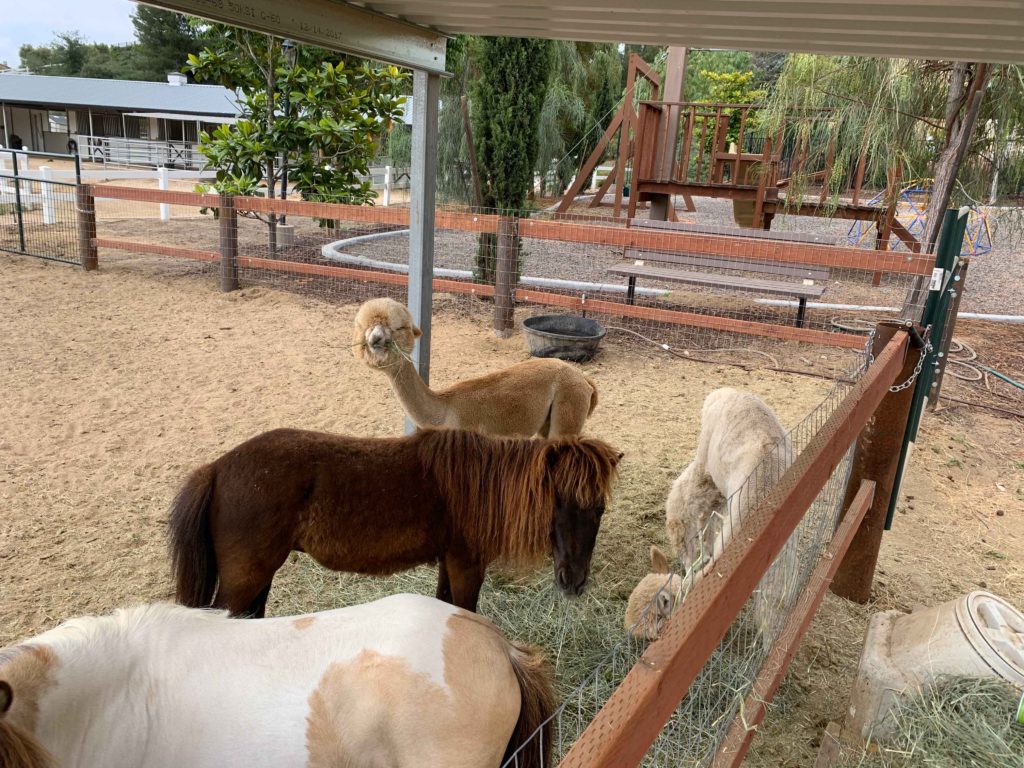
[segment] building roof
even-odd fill
[[[354,5],[397,19],[448,34],[500,35],[573,40],[670,45],[709,48],[959,60],[998,63],[1024,63],[1024,0],[904,0],[898,3],[891,0],[777,0],[646,0],[636,5],[615,0],[362,0]],[[199,0],[183,0],[196,6],[196,13],[203,13]]]
[[[0,102],[56,106],[85,107],[140,111],[156,111],[177,114],[235,116],[238,112],[234,92],[217,85],[174,85],[164,82],[152,82],[47,76],[19,73],[1,73],[0,78]]]

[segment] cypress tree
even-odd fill
[[[538,149],[538,128],[551,67],[552,41],[526,38],[495,37],[478,39],[475,54],[479,76],[474,86],[472,120],[481,184],[483,206],[508,214],[520,212],[525,206],[532,184]],[[477,258],[478,278],[486,282],[494,282],[495,235],[483,234]]]

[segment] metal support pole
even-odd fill
[[[19,236],[19,249],[23,254],[26,250],[24,224],[24,213],[21,201],[21,192],[18,161],[18,153],[13,151],[12,152],[13,179],[15,195],[15,210]]]
[[[961,248],[967,223],[967,210],[951,210],[946,211],[937,248],[932,280],[923,312],[921,326],[926,329],[931,328],[929,339],[934,349],[926,355],[914,389],[914,394],[900,455],[896,476],[885,522],[885,530],[891,528],[906,466],[915,443],[926,399],[934,379],[937,356],[935,350],[942,346],[947,306],[950,297],[948,289]]]
[[[832,582],[831,589],[835,594],[858,603],[869,601],[876,563],[883,533],[883,525],[896,478],[899,450],[908,422],[913,391],[911,386],[896,392],[887,391],[874,415],[857,440],[845,499],[841,508],[848,509],[863,480],[875,481],[876,489],[871,506],[866,513]],[[877,325],[871,355],[878,356],[897,332],[906,332],[907,325],[893,322]],[[899,384],[912,376],[921,351],[910,345],[905,356],[902,369],[894,383]]]
[[[935,378],[928,396],[928,404],[930,409],[935,410],[939,403],[940,392],[948,359],[949,351],[955,330],[956,322],[962,297],[965,289],[966,275],[970,260],[964,257],[953,275],[949,289],[951,302],[948,313],[942,341],[939,347]]]
[[[435,213],[438,130],[438,110],[440,94],[440,75],[419,70],[414,73],[413,126],[410,181],[410,225],[408,307],[414,322],[423,332],[412,354],[414,364],[424,382],[429,382]]]
[[[221,195],[219,203],[219,223],[221,266],[221,291],[228,292],[238,289],[237,257],[238,247],[238,237],[237,216],[233,197],[229,195]]]
[[[514,327],[514,303],[517,278],[517,256],[518,234],[517,219],[503,215],[498,221],[495,274],[494,316],[493,323],[494,333],[500,338],[510,337]]]
[[[92,271],[98,269],[98,252],[94,241],[96,236],[96,222],[95,203],[91,186],[79,184],[76,188],[76,205],[79,239],[79,255],[83,270]]]

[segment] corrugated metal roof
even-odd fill
[[[637,4],[614,0],[368,0],[354,5],[449,34],[500,35],[572,40],[679,45],[690,47],[978,61],[998,63],[1024,63],[1024,0],[716,0],[642,0]]]
[[[0,77],[0,102],[46,105],[60,105],[142,111],[156,111],[182,114],[236,116],[235,93],[218,85],[172,85],[168,83],[47,76],[18,73],[2,73]]]

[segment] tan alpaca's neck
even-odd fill
[[[446,404],[422,380],[412,362],[402,358],[400,365],[385,369],[392,386],[407,415],[419,426],[444,426],[447,414]]]

